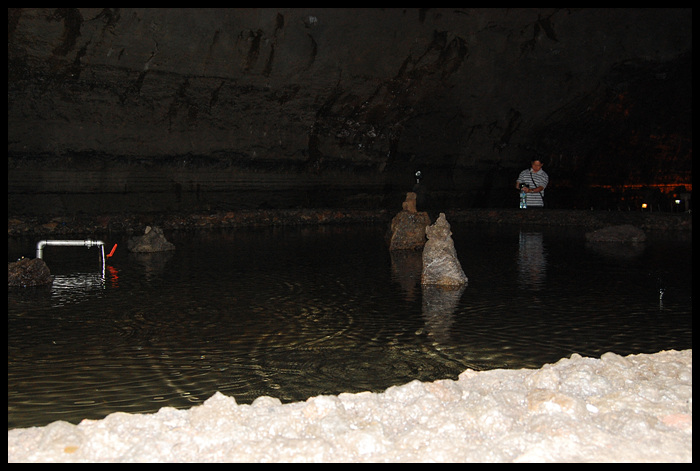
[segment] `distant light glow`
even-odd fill
[[[595,188],[601,188],[618,191],[623,190],[647,189],[654,188],[663,193],[671,193],[675,191],[678,186],[684,186],[687,191],[692,192],[692,183],[684,182],[668,183],[646,184],[634,184],[614,185],[592,184],[588,186]]]

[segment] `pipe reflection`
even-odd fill
[[[84,301],[102,293],[105,288],[105,278],[104,273],[72,273],[64,275],[55,275],[51,288],[51,297],[53,306],[59,306]]]

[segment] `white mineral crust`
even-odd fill
[[[153,414],[114,413],[101,420],[84,420],[76,426],[60,420],[43,427],[8,430],[8,462],[441,462],[692,462],[692,349],[626,356],[607,353],[598,359],[575,355],[538,369],[475,371],[466,369],[457,380],[440,380],[430,383],[415,381],[377,393],[367,392],[313,397],[303,402],[284,404],[272,397],[260,397],[249,405],[238,405],[234,399],[217,392],[202,404],[185,411],[166,407]]]

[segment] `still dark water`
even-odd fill
[[[8,428],[42,426],[59,419],[77,423],[84,418],[98,419],[117,411],[146,414],[165,406],[184,408],[201,403],[218,390],[244,404],[264,394],[289,402],[323,394],[382,390],[414,380],[455,379],[464,369],[537,368],[575,353],[596,357],[610,351],[623,355],[692,348],[691,239],[658,233],[640,247],[586,245],[582,228],[570,229],[451,224],[456,251],[470,283],[460,292],[443,292],[420,287],[421,253],[390,253],[384,240],[385,225],[370,225],[271,228],[165,234],[178,248],[173,252],[137,255],[126,250],[127,236],[103,237],[106,253],[118,242],[116,254],[107,260],[103,275],[97,247],[45,247],[44,259],[57,279],[50,288],[8,289]],[[35,256],[36,240],[8,240],[8,261]],[[666,289],[660,300],[659,283]]]

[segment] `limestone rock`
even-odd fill
[[[692,349],[625,356],[605,352],[600,359],[575,354],[537,369],[464,370],[456,380],[442,378],[428,384],[416,380],[378,392],[344,393],[311,397],[307,401],[282,404],[279,399],[261,395],[251,404],[238,404],[234,397],[217,392],[202,403],[186,410],[163,407],[155,413],[139,414],[115,412],[100,420],[86,419],[75,425],[60,420],[44,427],[8,429],[8,463],[150,462],[309,463],[503,462],[507,463],[692,462]]]
[[[423,250],[423,269],[420,282],[424,285],[435,285],[458,286],[467,284],[468,280],[462,269],[460,262],[459,262],[451,235],[450,225],[447,221],[444,213],[440,213],[439,217],[434,224],[426,228],[426,233],[428,240]]]
[[[42,259],[38,258],[33,259],[23,258],[15,262],[8,262],[8,286],[18,286],[23,287],[47,285],[52,283],[53,278],[47,265]]]
[[[148,253],[175,250],[175,246],[166,239],[162,230],[158,227],[153,227],[147,226],[144,235],[131,237],[128,241],[127,246],[128,250],[132,252]]]
[[[414,192],[408,192],[405,200],[402,204],[402,209],[406,211],[413,212],[413,213],[417,212],[417,194]]]
[[[389,247],[391,251],[398,250],[419,250],[423,248],[426,242],[425,229],[431,223],[430,218],[427,212],[418,212],[416,209],[416,194],[412,192],[408,192],[405,200],[402,205],[403,208],[392,220],[390,228],[390,236]]]

